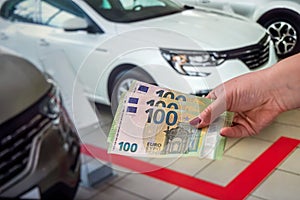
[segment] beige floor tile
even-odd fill
[[[216,160],[202,171],[195,176],[200,179],[209,181],[210,182],[224,186],[228,184],[231,181],[242,171],[251,163],[228,157],[224,156],[222,160]]]
[[[236,144],[240,139],[241,141],[241,138],[227,138],[226,140],[225,151],[226,151]]]
[[[134,172],[126,168],[125,168],[118,166],[112,164],[111,167],[113,171],[114,176],[112,180],[111,179],[110,183],[113,184],[119,181],[130,174],[135,173],[137,172]]]
[[[266,199],[279,200],[285,199],[292,200],[298,200],[300,196],[300,188],[299,190],[300,182],[300,176],[276,170],[276,171],[267,178],[253,193],[253,195],[261,197]]]
[[[120,177],[131,174],[138,174],[141,172],[137,172],[127,168],[112,164],[112,168],[116,174],[118,174]],[[145,162],[150,163],[151,158],[135,158],[133,159],[141,160]],[[152,169],[150,170],[152,171],[157,170],[161,168],[162,167],[158,166]]]
[[[192,176],[194,175],[205,166],[209,163],[213,161],[209,159],[202,159],[195,157],[182,157],[180,158],[165,158],[161,159],[157,158],[152,160],[151,163],[164,167],[177,171],[181,173],[187,174]]]
[[[297,109],[293,110],[283,113],[277,117],[276,121],[279,122],[288,124],[293,125],[300,126],[300,109]]]
[[[142,200],[146,198],[144,198],[139,196],[132,193],[130,193],[121,189],[111,186],[105,190],[100,192],[90,200],[118,200],[116,199],[125,200]]]
[[[281,169],[298,174],[299,176],[300,174],[300,149],[298,148],[279,166],[279,169]],[[300,176],[299,177],[300,179]]]
[[[117,165],[112,164],[111,166],[112,168],[115,172],[116,173],[120,175],[125,175],[133,173],[136,173],[131,170],[123,167],[121,167]]]
[[[235,145],[232,148],[225,152],[225,155],[231,156],[237,158],[243,159],[244,160],[253,161],[268,148],[272,145],[272,144],[273,143],[260,140],[253,137],[246,137],[248,138],[244,138],[241,140]]]
[[[112,186],[115,180],[115,179],[119,178],[116,176],[112,176],[92,186],[87,186],[80,184],[80,186],[75,197],[75,200],[85,200],[85,199],[89,200],[93,198],[93,197],[97,195],[101,192],[105,190],[106,190]]]
[[[191,200],[208,200],[213,199],[208,197],[207,197],[203,195],[197,193],[184,189],[180,188],[180,189],[176,191],[164,200],[178,200],[182,199]]]
[[[115,184],[116,186],[125,190],[127,190],[139,195],[145,197],[149,199],[153,199],[157,200],[162,199],[170,194],[176,187],[176,186],[170,184],[141,174],[130,174]]]
[[[78,189],[78,190],[75,197],[73,198],[76,200],[88,200],[92,198],[93,196],[98,195],[96,194],[100,192],[96,189],[92,188],[88,188],[80,186]]]
[[[300,139],[300,127],[299,127],[288,125],[277,123],[273,123],[268,127],[263,130],[256,136],[254,137],[275,142],[277,140],[282,136],[291,138]]]

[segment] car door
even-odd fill
[[[15,34],[15,29],[11,20],[8,19],[10,16],[11,9],[9,9],[11,3],[10,1],[6,1],[1,4],[0,15],[0,45],[11,49],[15,49],[15,47],[13,46],[15,43],[13,39]]]
[[[11,49],[15,49],[16,47],[15,43],[13,39],[15,34],[15,29],[12,24],[12,23],[2,18],[0,18],[0,45],[6,47],[10,48]]]
[[[37,5],[35,0],[21,0],[19,1],[7,1],[2,5],[1,10],[1,24],[0,37],[1,45],[5,46],[15,51],[21,55],[25,57],[32,62],[37,63],[36,50],[36,38],[35,33],[37,33],[38,26],[37,21]]]
[[[41,0],[39,5],[40,11],[39,22],[41,26],[39,31],[40,33],[38,39],[38,47],[39,55],[45,54],[50,51],[53,51],[57,49],[62,50],[68,55],[69,59],[72,63],[74,69],[78,69],[83,61],[86,57],[97,45],[97,41],[101,41],[102,30],[96,26],[90,18],[75,4],[71,1],[65,0]],[[75,27],[78,21],[84,23],[86,23],[86,27],[78,28],[69,28],[69,30],[66,30],[65,23],[66,25],[68,20],[73,21]]]
[[[96,73],[95,68],[101,69],[101,57],[105,57],[105,52],[97,51],[98,59],[94,64],[97,67],[94,67],[90,70],[81,70],[87,57],[94,52],[97,48],[107,37],[102,30],[79,6],[73,2],[68,0],[41,0],[39,5],[40,11],[39,22],[41,26],[39,31],[38,44],[38,53],[40,58],[47,56],[47,54],[57,51],[63,51],[75,71],[83,81],[86,90],[92,90],[92,84],[96,81],[97,77],[93,77]]]

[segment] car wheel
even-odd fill
[[[137,67],[136,67],[123,71],[116,76],[114,80],[112,90],[110,91],[111,99],[111,107],[113,115],[116,112],[119,102],[122,93],[128,91],[131,84],[134,80],[136,80],[156,85],[155,81],[154,80],[148,73],[141,69]]]
[[[270,34],[275,46],[276,52],[279,58],[284,58],[300,52],[300,15],[293,11],[286,9],[275,9],[277,10],[270,11],[261,17],[257,22],[266,28]]]

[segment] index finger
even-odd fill
[[[216,100],[214,101],[205,109],[199,115],[199,116],[191,121],[191,124],[197,127],[198,128],[202,128],[209,125],[212,122],[219,116],[224,112],[225,112],[227,108],[226,103],[226,99],[224,87],[223,85],[220,85],[209,93],[206,97],[209,98]]]

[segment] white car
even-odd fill
[[[183,3],[190,5],[199,6],[203,6],[223,10],[229,12],[233,12],[244,16],[252,20],[257,22],[266,28],[270,33],[275,44],[275,48],[277,53],[280,58],[283,58],[300,52],[300,0],[252,0],[248,1],[242,0],[179,0]]]
[[[88,96],[97,102],[109,105],[117,102],[122,91],[127,90],[131,80],[140,80],[187,93],[198,95],[203,95],[221,83],[239,75],[269,67],[277,62],[275,50],[269,36],[264,28],[255,23],[240,17],[210,10],[196,9],[178,4],[168,0],[155,0],[151,1],[139,0],[10,0],[1,5],[0,38],[0,44],[13,49],[26,57],[38,65],[44,56],[50,52],[60,50],[66,54],[78,76],[83,83]]]

